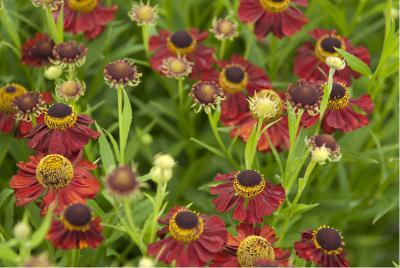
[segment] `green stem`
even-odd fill
[[[181,79],[178,79],[178,85],[179,101],[179,107],[181,114],[183,111],[183,81],[185,80]]]
[[[158,215],[160,212],[161,206],[162,208],[163,199],[166,187],[166,183],[162,183],[162,182],[157,184],[157,189],[156,193],[155,200],[152,223],[151,225],[149,242],[154,242],[155,240],[156,228],[157,230],[158,225],[157,221]]]
[[[117,87],[118,105],[118,114],[119,132],[119,140],[120,146],[119,150],[120,154],[120,165],[123,165],[125,162],[125,148],[122,148],[123,143],[122,139],[123,127],[124,127],[122,123],[122,114],[123,96],[123,92],[124,88],[120,86]]]
[[[72,252],[72,257],[73,255],[72,262],[72,267],[79,267],[80,257],[80,250],[78,249],[74,249]]]
[[[140,238],[139,233],[137,229],[133,220],[132,213],[131,209],[130,204],[129,198],[124,198],[124,208],[128,223],[127,229],[128,233],[132,240],[139,248],[143,255],[144,254],[146,253],[146,248],[141,239]]]
[[[149,39],[148,37],[148,33],[146,25],[141,27],[142,31],[142,39],[143,45],[145,49],[146,57],[149,58],[150,58],[149,46],[148,39]]]
[[[222,39],[220,48],[219,53],[219,59],[221,59],[222,60],[224,56],[226,48],[226,40],[223,40]]]
[[[328,78],[328,82],[326,87],[324,87],[324,93],[323,98],[321,102],[320,109],[320,116],[316,131],[316,133],[318,133],[322,122],[323,117],[327,107],[329,101],[329,97],[332,89],[333,82],[333,78],[335,71],[335,69],[334,68],[330,68]]]
[[[37,123],[36,119],[35,114],[32,114],[30,115],[31,119],[32,128],[36,127]]]
[[[56,44],[61,43],[62,41],[61,37],[58,32],[57,26],[53,16],[52,11],[50,8],[46,8],[45,11],[45,13],[47,25],[48,26],[51,38],[53,39]]]
[[[7,33],[10,37],[14,45],[17,49],[19,51],[21,44],[20,38],[16,30],[14,29],[16,29],[15,25],[11,19],[5,7],[3,2],[1,0],[0,5],[0,21],[2,25],[5,29]]]
[[[254,143],[252,148],[250,148],[250,150],[249,159],[245,159],[246,165],[246,169],[251,169],[253,165],[254,159],[256,155],[257,148],[258,142],[262,133],[261,134],[264,118],[259,118],[257,123],[255,137]],[[266,131],[266,130],[267,129],[263,130]]]

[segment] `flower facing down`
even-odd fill
[[[63,249],[82,249],[90,247],[95,248],[104,240],[101,234],[102,230],[99,217],[94,218],[90,210],[86,205],[80,203],[76,203],[70,205],[64,209],[58,220],[53,220],[49,231],[46,238],[52,242],[56,248]]]
[[[219,72],[213,70],[204,74],[203,76],[203,80],[216,82],[224,91],[226,98],[221,105],[221,120],[224,125],[232,125],[232,122],[237,119],[242,112],[248,110],[248,104],[246,99],[246,95],[253,96],[255,91],[272,87],[263,69],[253,64],[246,60],[241,56],[237,55],[233,55],[230,60],[219,62],[220,69]]]
[[[341,157],[340,148],[333,137],[328,134],[322,134],[318,135],[315,135],[310,138],[305,140],[307,146],[311,153],[312,160],[319,163],[319,164],[323,164],[327,161],[338,161]]]
[[[147,26],[154,25],[157,19],[158,19],[157,6],[151,6],[148,4],[139,3],[141,4],[134,4],[131,9],[128,13],[129,18],[133,21],[137,23],[138,26]]]
[[[133,59],[125,58],[110,63],[105,66],[103,71],[105,80],[108,85],[113,88],[119,87],[123,87],[128,86],[135,87],[139,84],[141,80],[142,73],[138,72],[137,68]]]
[[[60,213],[67,205],[77,202],[81,203],[85,203],[85,198],[93,199],[100,187],[96,179],[89,171],[96,169],[96,165],[84,160],[72,162],[63,156],[56,154],[52,154],[44,156],[40,154],[35,156],[31,156],[28,162],[19,162],[17,165],[19,169],[18,173],[11,178],[10,186],[15,192],[17,206],[22,206],[35,200],[44,195],[41,205],[41,215],[45,214],[49,205],[54,201],[57,205],[55,211],[56,214]]]
[[[302,6],[307,6],[307,0],[240,0],[239,11],[239,17],[241,21],[248,23],[254,23],[254,31],[258,39],[262,39],[270,33],[273,33],[276,37],[281,38],[286,36],[290,36],[301,30],[301,29],[308,21],[300,10],[293,6],[295,4]]]
[[[199,81],[193,85],[191,90],[190,95],[194,101],[192,107],[196,107],[194,112],[198,112],[203,109],[207,113],[211,112],[211,110],[216,109],[224,98],[224,94],[222,89],[214,82],[203,81]]]
[[[0,88],[0,132],[8,133],[12,131],[15,121],[14,115],[15,113],[15,108],[13,104],[14,99],[19,96],[24,95],[27,91],[23,86],[15,83],[7,84]]]
[[[270,215],[281,205],[285,198],[285,189],[280,185],[274,185],[264,179],[263,175],[256,171],[252,170],[244,170],[242,171],[237,171],[226,174],[217,174],[214,180],[222,183],[210,189],[210,193],[218,196],[212,201],[219,212],[225,212],[233,210],[233,219],[239,220],[241,222],[253,223],[262,222],[264,216]]]
[[[38,124],[26,137],[30,139],[28,146],[38,152],[47,154],[50,153],[60,154],[70,158],[71,157],[76,157],[87,143],[88,143],[89,139],[96,139],[100,134],[88,127],[94,122],[88,115],[76,114],[71,106],[60,103],[54,103],[48,110],[44,112],[44,123]]]
[[[102,33],[106,25],[114,19],[117,8],[116,4],[110,7],[106,7],[101,5],[101,0],[64,0],[64,30],[73,34],[84,33],[87,38],[92,39]],[[60,13],[55,13],[56,18]]]
[[[290,251],[279,248],[273,247],[274,242],[278,241],[274,230],[266,224],[262,228],[256,227],[251,224],[244,223],[237,226],[237,236],[228,235],[228,239],[224,250],[216,255],[211,266],[218,267],[283,267],[288,266]]]
[[[22,49],[22,63],[32,66],[37,67],[45,66],[50,64],[50,60],[53,59],[53,53],[52,55],[53,48],[55,44],[47,34],[37,33],[34,37],[29,39],[23,44]]]
[[[325,133],[332,133],[335,131],[349,132],[365,126],[368,124],[368,114],[372,113],[374,106],[370,96],[366,94],[356,99],[350,98],[350,90],[346,83],[335,80],[333,83],[331,92],[329,98],[327,109],[324,114],[322,122],[322,128]],[[303,125],[310,126],[317,122],[319,115],[313,116],[305,115],[302,119]],[[354,108],[361,110],[357,112]]]
[[[294,246],[297,256],[311,262],[323,267],[348,267],[349,263],[345,256],[344,247],[345,244],[342,237],[341,233],[337,230],[328,226],[324,225],[315,230],[302,232],[301,241],[295,242]]]
[[[170,57],[181,56],[185,56],[188,61],[194,63],[193,68],[191,73],[191,77],[199,77],[203,72],[211,69],[214,62],[213,55],[214,49],[205,46],[200,43],[209,37],[207,32],[200,32],[196,29],[192,29],[187,31],[178,31],[173,33],[163,30],[156,36],[152,36],[149,41],[150,50],[154,52],[154,54],[151,59],[151,64],[154,69],[160,72],[163,70],[163,61]]]
[[[165,226],[157,233],[161,240],[151,244],[148,247],[148,254],[159,259],[167,264],[171,264],[175,260],[177,267],[184,266],[190,266],[195,267],[204,266],[212,260],[215,254],[221,251],[225,244],[227,237],[227,232],[223,221],[219,218],[215,216],[208,216],[196,213],[184,207],[173,207],[165,218],[159,218],[159,222]]]
[[[340,53],[336,52],[335,48],[340,48],[359,58],[368,65],[370,62],[370,56],[368,50],[364,47],[354,47],[348,39],[337,34],[335,30],[330,31],[319,29],[315,29],[309,33],[312,38],[316,40],[316,43],[311,42],[307,42],[297,50],[294,67],[295,74],[301,78],[309,80],[320,80],[324,81],[329,71],[329,67],[326,63],[326,59],[329,57],[340,57]],[[357,78],[361,75],[346,66],[344,69],[335,73],[335,77],[348,83],[350,83],[352,77]]]
[[[107,187],[111,193],[117,196],[128,196],[135,192],[139,188],[139,184],[136,173],[132,169],[130,166],[121,166],[116,168],[107,176],[106,183]]]

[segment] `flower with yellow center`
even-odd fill
[[[143,25],[147,26],[155,24],[156,20],[158,19],[157,6],[152,7],[148,4],[144,4],[140,3],[142,4],[134,4],[130,11],[128,13],[129,18],[140,26],[144,26]]]
[[[8,113],[12,113],[14,111],[14,107],[13,102],[15,98],[20,96],[26,93],[27,91],[23,86],[15,83],[11,83],[13,84],[8,84],[0,88],[0,112]]]
[[[254,267],[257,261],[261,259],[265,260],[274,261],[275,259],[275,253],[273,248],[269,242],[264,238],[260,236],[252,235],[242,240],[238,248],[236,255],[237,255],[237,259],[239,263],[243,267]]]
[[[171,52],[177,55],[186,55],[191,53],[195,48],[197,43],[195,38],[189,32],[185,31],[177,31],[167,38],[167,46]]]
[[[258,172],[254,170],[242,170],[244,171],[239,171],[235,173],[233,183],[233,187],[237,195],[243,198],[253,198],[260,194],[264,191],[266,185],[265,180],[263,175]]]
[[[328,106],[327,106],[329,110],[339,110],[345,108],[348,104],[350,100],[350,96],[348,87],[343,83],[341,82],[333,82],[332,87],[332,89],[329,97]]]
[[[75,123],[77,119],[77,115],[74,112],[72,106],[60,103],[56,103],[51,106],[48,110],[44,112],[44,121],[48,128],[51,129],[59,129],[61,130],[72,127]]]
[[[227,66],[220,72],[219,77],[219,84],[225,92],[231,93],[233,94],[241,91],[246,88],[246,87],[248,83],[248,75],[246,71],[242,66],[236,64],[232,64]]]
[[[203,220],[198,214],[186,209],[181,209],[174,214],[169,221],[169,225],[168,227],[172,237],[176,240],[185,243],[189,243],[198,239],[202,233],[204,227]]]
[[[272,13],[277,13],[281,12],[285,10],[289,7],[290,1],[291,0],[259,0],[260,3],[264,9],[265,10]]]
[[[323,250],[325,254],[331,255],[335,255],[340,254],[343,250],[343,246],[345,245],[342,234],[337,230],[326,225],[322,225],[315,230],[313,232],[313,241],[316,248],[321,249]]]
[[[36,177],[39,183],[45,188],[54,190],[61,189],[68,185],[72,179],[74,171],[72,163],[68,159],[61,155],[57,154],[51,154],[42,158],[37,166],[36,171]]]
[[[98,1],[99,0],[66,0],[66,2],[69,8],[74,11],[78,12],[87,13],[91,12],[93,9],[97,7]]]
[[[178,56],[179,57],[169,57],[163,60],[162,65],[162,72],[165,76],[173,78],[180,78],[187,77],[192,71],[192,67],[194,64],[186,59],[186,57],[182,57]]]
[[[74,231],[79,231],[84,232],[90,229],[90,228],[89,224],[92,218],[91,211],[86,205],[78,203],[68,206],[61,215],[61,220],[67,230]],[[85,246],[81,247],[85,249]]]
[[[249,103],[249,107],[254,116],[261,119],[266,119],[269,123],[279,118],[282,113],[283,109],[283,103],[280,97],[275,91],[271,90],[262,90],[255,93],[254,96],[248,99]]]
[[[340,55],[336,50],[335,48],[339,48],[345,50],[346,48],[343,38],[337,35],[332,34],[328,34],[323,36],[317,41],[317,42],[315,46],[315,55],[321,60],[319,61],[325,62],[328,57],[332,56],[336,57],[340,57]]]

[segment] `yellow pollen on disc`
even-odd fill
[[[283,0],[279,2],[278,1],[268,0],[259,0],[260,3],[264,9],[265,10],[269,12],[276,13],[282,12],[288,8],[290,3],[290,0]]]
[[[67,0],[67,3],[68,7],[74,11],[86,13],[91,12],[97,5],[97,0]]]
[[[69,184],[73,177],[73,168],[72,164],[68,159],[61,155],[55,154],[51,154],[42,158],[36,168],[36,177],[38,181],[43,187],[53,189],[58,189],[63,188]]]
[[[18,84],[9,84],[4,86],[0,88],[0,112],[11,113],[13,110],[13,101],[15,98],[20,96],[26,93],[27,91],[24,87]]]
[[[173,73],[183,73],[186,69],[186,64],[181,60],[177,59],[173,59],[170,63],[170,68]]]
[[[204,225],[203,221],[201,217],[197,216],[198,224],[192,228],[188,229],[184,229],[178,226],[178,225],[176,221],[176,217],[181,211],[177,211],[171,218],[169,222],[169,230],[172,237],[176,240],[185,243],[189,243],[193,241],[198,240],[203,231]]]
[[[233,29],[232,24],[232,23],[226,20],[223,20],[219,25],[219,29],[221,33],[225,33],[226,34],[231,33]]]
[[[154,13],[152,7],[145,5],[140,7],[139,7],[136,12],[137,16],[138,19],[143,21],[147,21],[152,19],[154,17]]]
[[[275,253],[273,248],[269,242],[264,238],[260,236],[253,235],[247,237],[243,240],[241,242],[238,248],[237,253],[237,259],[239,263],[242,267],[253,267],[257,261],[261,259],[271,261],[275,261]]]

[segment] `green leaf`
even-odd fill
[[[111,148],[100,126],[96,123],[96,127],[97,129],[101,134],[99,137],[99,148],[101,159],[103,164],[103,168],[105,172],[106,173],[110,171],[111,169],[115,167],[115,161],[113,153]]]
[[[351,69],[362,74],[363,75],[367,77],[371,77],[372,75],[372,73],[368,65],[361,60],[355,56],[341,49],[337,48],[335,48],[344,58]]]
[[[251,164],[249,163],[253,160],[250,158],[254,157],[250,154],[252,154],[252,152],[254,145],[256,138],[256,127],[253,127],[252,131],[246,144],[245,149],[244,155],[245,157],[245,164],[246,168],[251,168],[250,166]]]
[[[118,145],[116,141],[109,131],[108,131],[105,129],[102,130],[106,133],[110,140],[113,146],[115,157],[116,155],[117,161],[119,161],[119,156],[120,154]]]
[[[123,99],[123,103],[122,118],[119,119],[122,121],[122,128],[120,140],[120,150],[125,150],[125,149],[127,142],[129,132],[132,121],[132,111],[131,107],[130,100],[125,90],[123,90],[123,95],[124,93]]]
[[[0,259],[3,261],[14,263],[17,263],[18,259],[18,255],[10,248],[10,246],[4,243],[0,245]]]
[[[216,155],[222,157],[224,157],[223,153],[219,150],[218,149],[203,142],[199,140],[194,138],[191,138],[189,139],[195,142],[201,146],[205,148]]]
[[[13,192],[13,190],[8,188],[4,189],[3,189],[0,194],[0,206],[1,208],[3,204],[7,199]]]
[[[41,225],[32,235],[31,242],[30,240],[31,248],[35,248],[41,244],[45,238],[48,231],[49,230],[52,218],[54,206],[52,205],[50,205],[47,211],[47,213],[43,220],[42,224]]]
[[[373,225],[377,222],[386,214],[391,210],[393,209],[395,205],[398,201],[396,198],[392,202],[388,204],[388,202],[387,201],[383,202],[381,208],[378,212],[374,218],[372,223]]]

